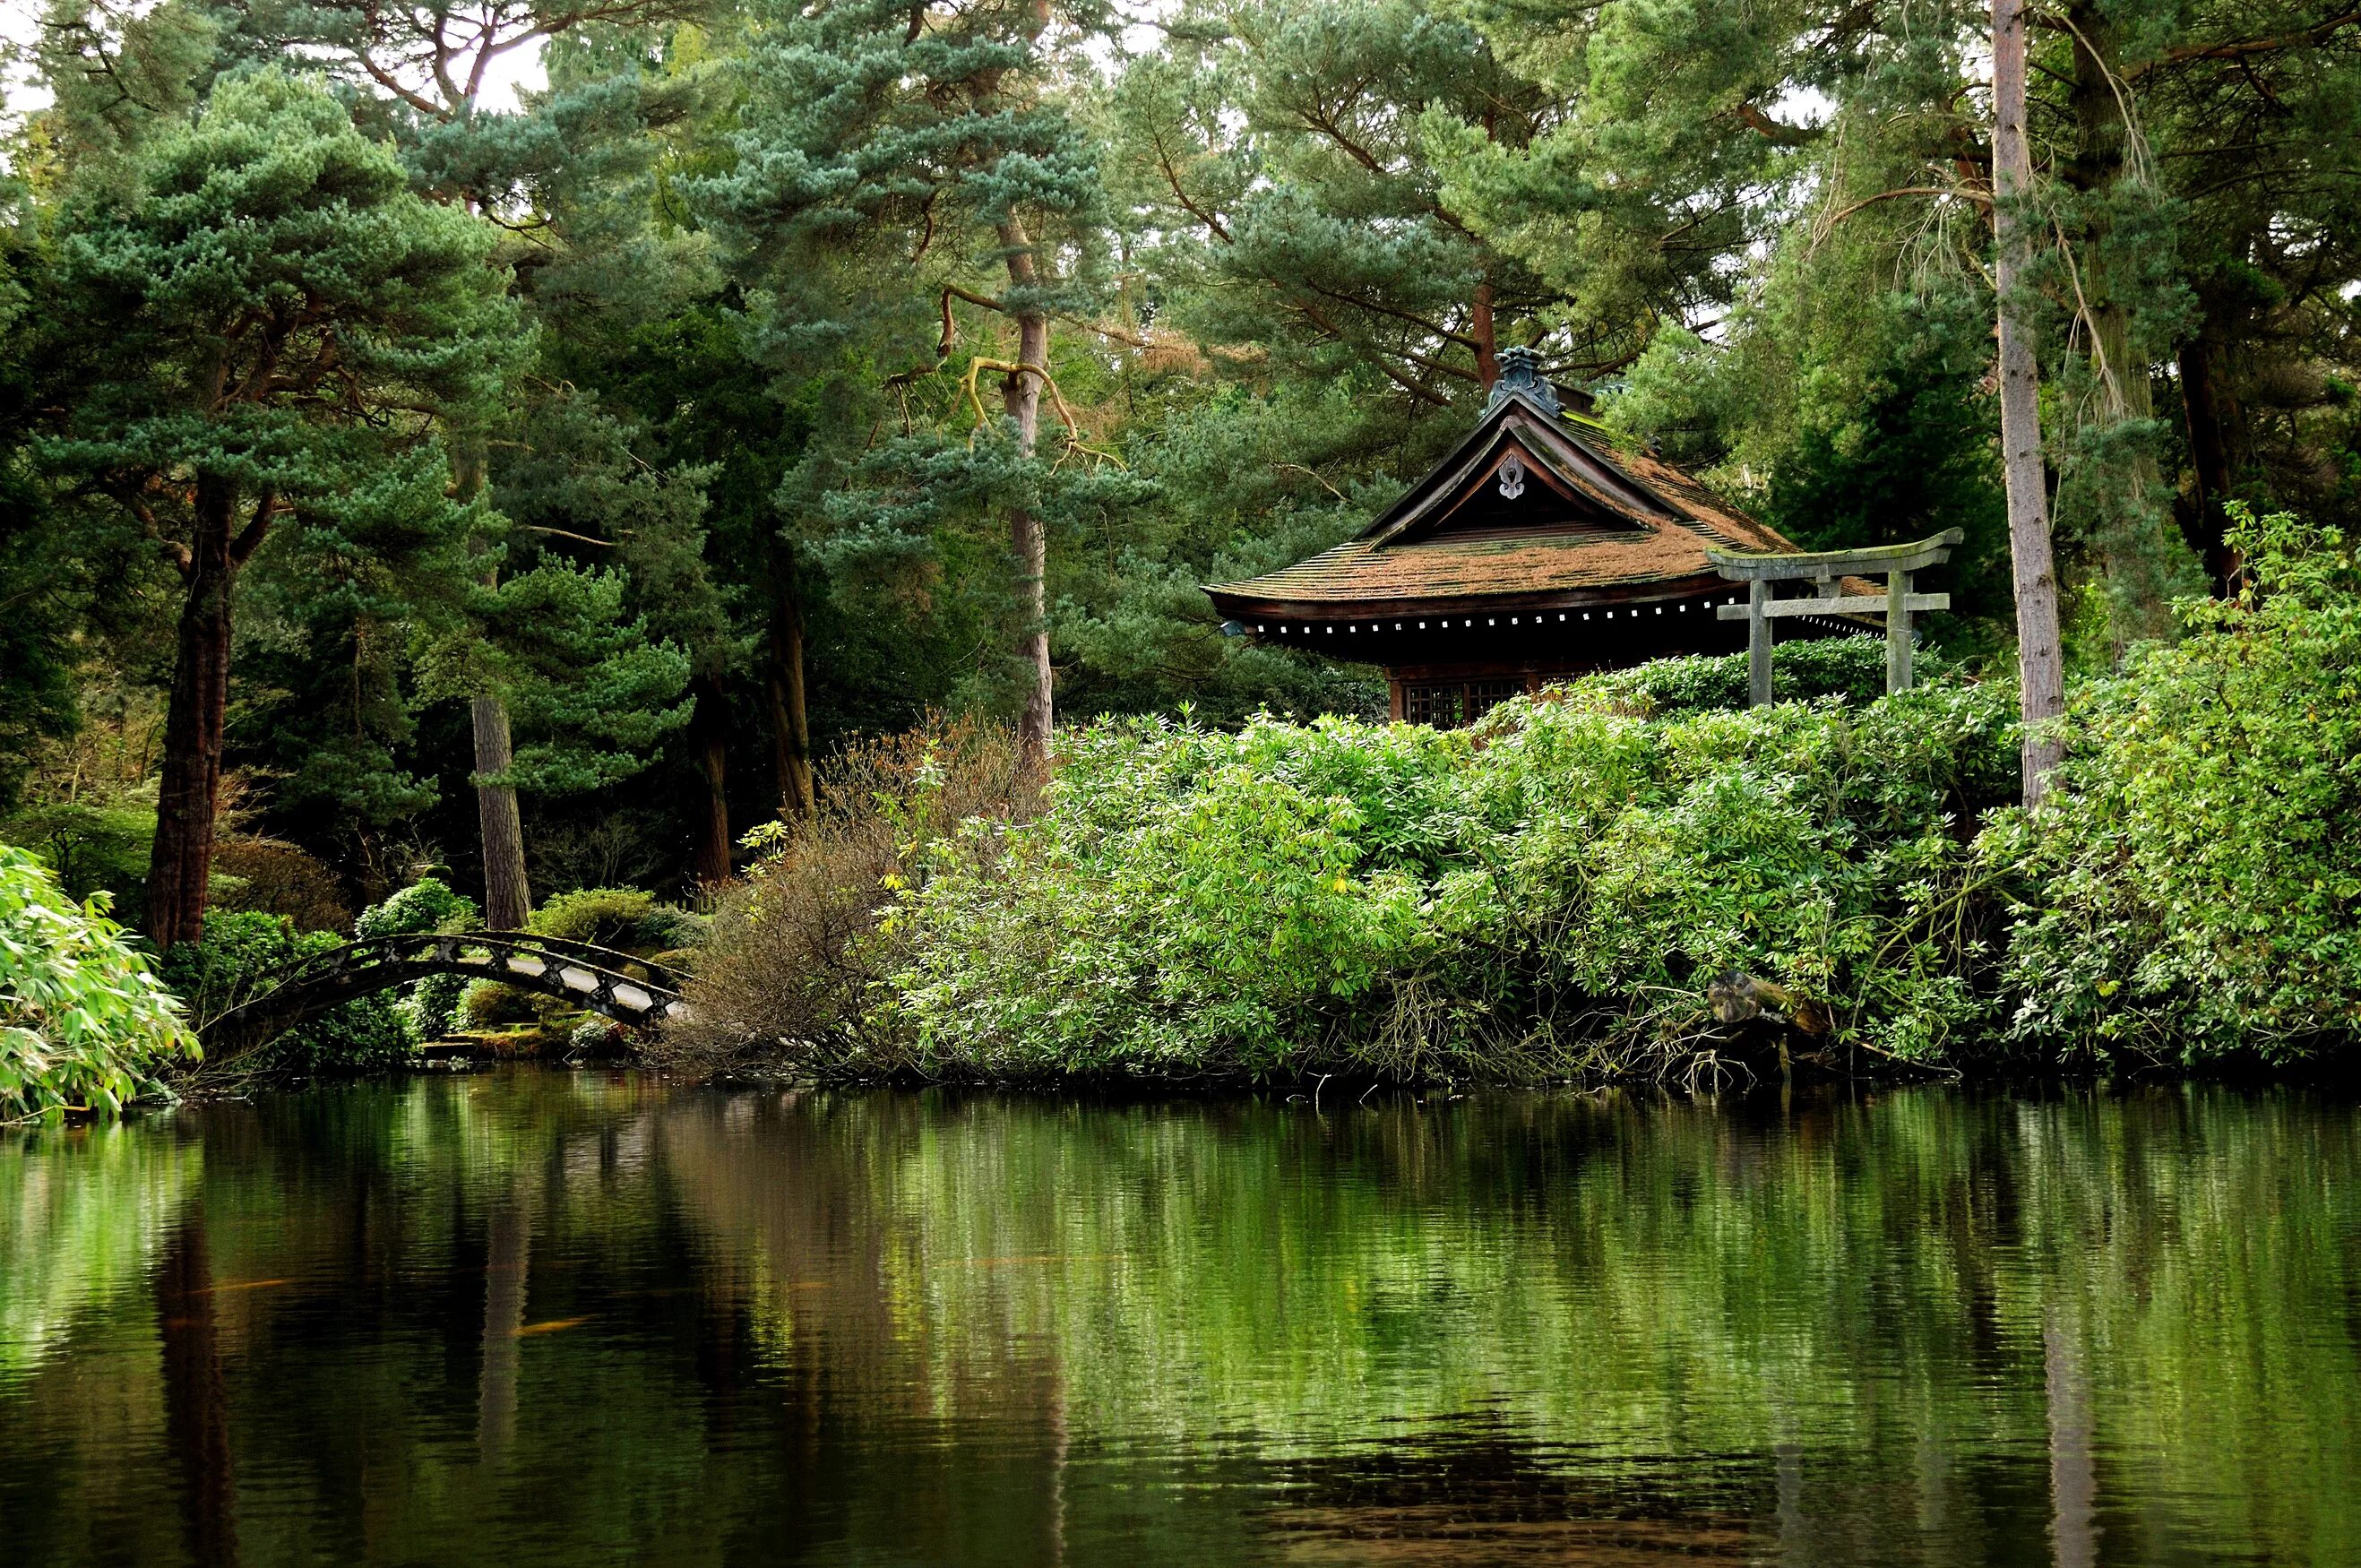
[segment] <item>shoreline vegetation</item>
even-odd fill
[[[1111,719],[1067,732],[1054,779],[1035,797],[1001,732],[959,722],[852,750],[809,828],[759,836],[764,857],[718,910],[684,1023],[668,1029],[652,1056],[684,1070],[1019,1082],[1351,1077],[1410,1083],[1644,1079],[1696,1085],[1802,1059],[1845,1071],[2301,1065],[2348,1050],[2361,1028],[2361,598],[2343,537],[2279,515],[2240,527],[2250,581],[2235,599],[2184,603],[2180,640],[2145,647],[2073,690],[2059,788],[2036,816],[2015,806],[2019,731],[2008,684],[1939,666],[1917,691],[1875,698],[1877,644],[1797,645],[1780,655],[1789,701],[1746,711],[1741,660],[1683,658],[1592,677],[1508,704],[1470,730],[1258,718],[1230,733],[1176,719]]]
[[[1858,1075],[2334,1067],[2361,1036],[2361,570],[2341,535],[2278,515],[2240,527],[2250,580],[2235,599],[2184,603],[2182,634],[2073,687],[2059,786],[2036,815],[2015,805],[2018,731],[2012,685],[1936,658],[1917,690],[1879,696],[1883,643],[1851,639],[1783,649],[1778,703],[1745,709],[1743,657],[1672,659],[1552,687],[1456,732],[1336,718],[1214,729],[1180,716],[1106,719],[1064,731],[1047,782],[1029,774],[1012,729],[963,718],[851,746],[823,775],[818,812],[750,836],[758,861],[700,916],[619,888],[554,898],[533,919],[538,932],[655,954],[691,969],[690,1017],[641,1040],[489,983],[431,981],[353,1002],[242,1061],[202,1063],[191,1026],[256,993],[278,966],[340,939],[262,913],[226,915],[156,965],[93,904],[69,901],[34,856],[7,850],[0,925],[0,1108],[10,1116],[110,1112],[144,1094],[399,1068],[456,1025],[529,1048],[621,1053],[687,1076],[1166,1087],[1324,1079],[1418,1086],[1640,1080],[1700,1090],[1796,1069]],[[474,928],[476,905],[429,877],[360,916],[359,935]]]

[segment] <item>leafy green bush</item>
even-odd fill
[[[71,1109],[116,1113],[126,1101],[163,1091],[162,1077],[174,1064],[198,1058],[196,1041],[173,1000],[107,915],[104,896],[78,903],[62,895],[53,876],[25,850],[0,844],[0,1116],[11,1117]]]
[[[536,993],[490,979],[466,980],[455,1011],[455,1025],[460,1028],[476,1029],[540,1021],[542,1014],[535,1003],[542,1000]]]
[[[2244,1051],[2283,1061],[2361,1037],[2361,568],[2344,536],[2281,515],[2257,521],[2243,513],[2235,536],[2253,581],[2235,601],[2184,604],[2184,641],[2135,652],[2117,676],[2083,685],[2074,694],[2062,787],[2032,821],[2012,813],[1991,828],[1986,855],[2015,871],[2020,908],[2009,936],[2008,971],[2016,1037],[2056,1049],[2191,1058]]]
[[[993,844],[946,850],[880,920],[873,939],[901,955],[871,1004],[903,1039],[901,1065],[923,1073],[1288,1073],[1360,1069],[1406,1078],[1556,1076],[1679,1060],[1716,1033],[1702,999],[1707,976],[1732,968],[1810,996],[1840,1038],[1900,1056],[1927,1056],[1978,1013],[1956,922],[1942,916],[1972,872],[1966,824],[2013,790],[2013,699],[2007,691],[1951,682],[1853,708],[1830,701],[1656,720],[1634,717],[1607,683],[1581,683],[1507,707],[1473,735],[1328,719],[1308,728],[1259,720],[1234,736],[1151,720],[1105,724],[1071,734],[1047,810],[1031,824],[970,828]]]
[[[363,912],[355,922],[355,938],[364,939],[390,936],[469,929],[479,922],[479,911],[474,901],[456,893],[438,878],[424,877]]]
[[[287,970],[307,957],[339,947],[345,938],[331,932],[298,932],[289,918],[258,912],[215,912],[208,916],[201,942],[179,944],[165,954],[158,969],[165,983],[186,1002],[199,1026],[275,987]],[[355,1000],[257,1048],[237,1063],[215,1062],[214,1067],[242,1071],[282,1071],[316,1074],[380,1070],[407,1058],[415,1039],[392,992],[380,992]]]
[[[1726,655],[1692,655],[1654,660],[1631,668],[1587,676],[1583,683],[1588,692],[1647,717],[1668,717],[1708,711],[1743,709],[1749,703],[1749,658],[1743,652]],[[1883,696],[1886,654],[1883,638],[1863,635],[1802,640],[1777,644],[1773,664],[1773,698],[1784,702],[1834,697],[1859,707]],[[1922,684],[1953,673],[1951,663],[1935,650],[1920,648],[1914,658],[1915,675]]]
[[[693,943],[702,933],[696,916],[674,907],[659,905],[652,894],[634,888],[588,888],[553,896],[528,918],[527,928],[537,935],[627,949],[667,949]]]
[[[693,966],[689,1015],[671,1021],[649,1046],[658,1058],[687,1070],[733,1069],[750,1059],[784,1049],[814,1071],[876,1071],[902,1065],[904,1029],[873,1025],[872,996],[904,959],[903,944],[878,922],[902,889],[971,849],[991,853],[994,836],[964,824],[1021,820],[1038,806],[1038,782],[1023,765],[1011,729],[970,719],[936,717],[906,733],[857,740],[818,774],[817,809],[809,819],[764,825],[746,838],[762,857],[723,896]]]
[[[1506,705],[1464,733],[1328,719],[1308,727],[1258,719],[1234,735],[1155,720],[1108,721],[1061,734],[1060,765],[1041,810],[950,806],[933,754],[873,789],[873,809],[803,835],[755,870],[742,911],[725,914],[680,1040],[756,1040],[813,1073],[1000,1076],[1368,1073],[1408,1080],[1679,1072],[1709,1065],[1734,1039],[1708,1007],[1709,983],[1727,970],[1749,976],[1825,1046],[1955,1066],[2043,1052],[2092,1058],[2312,1057],[2361,1040],[2361,569],[2342,536],[2281,517],[2240,525],[2254,585],[2234,603],[2185,605],[2182,641],[2136,650],[2117,675],[2078,685],[2067,720],[2068,761],[2039,813],[2019,810],[2015,693],[1944,669],[1915,692],[1860,701],[1877,645],[1796,644],[1781,667],[1838,689],[1814,701],[1730,708],[1742,671],[1690,659],[1584,679]]]
[[[357,940],[390,936],[472,929],[479,924],[478,905],[438,879],[426,876],[362,913],[354,923]],[[411,1038],[417,1041],[436,1039],[452,1032],[466,976],[435,973],[410,984],[396,1003]]]

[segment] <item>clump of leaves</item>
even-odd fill
[[[689,988],[690,1016],[668,1024],[651,1049],[656,1058],[694,1070],[723,1070],[762,1055],[815,1072],[894,1071],[902,1067],[901,1034],[873,1024],[872,992],[898,963],[908,931],[886,921],[902,893],[957,862],[938,852],[948,842],[969,853],[991,841],[967,824],[1022,820],[1037,807],[1038,785],[1022,766],[1012,731],[973,719],[936,718],[908,733],[855,741],[821,771],[814,817],[767,824],[746,837],[761,856],[717,907]]]
[[[439,878],[425,876],[363,912],[355,922],[356,938],[364,940],[382,937],[472,929],[480,923],[477,903],[455,892]],[[397,1004],[412,1040],[431,1040],[449,1034],[455,1027],[465,976],[434,973],[407,986]]]
[[[629,887],[583,888],[552,897],[529,917],[526,927],[534,934],[620,948],[668,949],[695,939],[698,930],[696,916],[675,907],[659,904],[652,893]]]
[[[1984,853],[2017,874],[2008,973],[2016,1037],[2059,1051],[2180,1058],[2249,1053],[2279,1062],[2361,1037],[2361,568],[2345,536],[2281,514],[2260,519],[2240,509],[2232,541],[2247,563],[2246,583],[2235,599],[2184,602],[2182,641],[2135,650],[2117,676],[2082,684],[2072,696],[2063,785],[2031,820],[2012,812],[1991,828]]]
[[[178,1005],[108,915],[104,894],[79,903],[63,896],[51,874],[27,850],[0,844],[0,1115],[12,1117],[71,1111],[115,1114],[130,1100],[164,1091],[163,1075],[175,1064],[198,1059],[198,1046]]]
[[[214,912],[207,919],[203,940],[174,945],[159,965],[162,980],[184,1000],[200,1026],[278,986],[286,972],[304,959],[340,946],[345,938],[330,931],[299,931],[288,917],[257,912]],[[218,1059],[208,1071],[237,1074],[277,1073],[317,1074],[381,1070],[406,1059],[415,1038],[392,992],[379,992],[352,1001],[234,1059]]]

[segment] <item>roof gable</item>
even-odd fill
[[[1498,398],[1468,437],[1357,536],[1380,549],[1473,531],[1489,533],[1625,532],[1656,528],[1673,516],[1671,510],[1606,459],[1565,434],[1555,420],[1520,390]]]
[[[1526,350],[1505,352],[1501,378],[1474,431],[1355,538],[1311,558],[1246,581],[1208,586],[1207,591],[1226,615],[1273,613],[1309,619],[1381,605],[1401,611],[1477,604],[1554,608],[1711,592],[1721,583],[1708,552],[1780,553],[1795,548],[1778,533],[1730,507],[1701,484],[1653,455],[1626,446],[1581,416],[1564,416]]]

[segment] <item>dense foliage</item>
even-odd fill
[[[203,941],[175,945],[156,967],[161,983],[184,1001],[192,1019],[199,1026],[276,987],[286,970],[311,956],[337,948],[346,938],[335,932],[300,931],[290,918],[258,912],[221,913],[209,921]],[[415,1037],[401,1000],[393,992],[382,992],[346,1003],[237,1060],[217,1059],[208,1065],[213,1073],[240,1075],[269,1071],[314,1075],[324,1072],[383,1070],[408,1058]]]
[[[1039,629],[1061,713],[1374,714],[1367,674],[1222,637],[1197,585],[1266,571],[1345,537],[1464,430],[1509,344],[1535,347],[1554,380],[1807,545],[1865,544],[1961,527],[1947,645],[1980,654],[2011,635],[1991,396],[1985,6],[1817,0],[1770,11],[1633,0],[1556,10],[1394,0],[1188,0],[1148,32],[1095,4],[615,0],[596,9],[110,3],[56,0],[32,61],[51,104],[7,122],[8,222],[0,225],[0,804],[135,919],[159,920],[144,893],[192,509],[237,502],[223,764],[254,783],[247,831],[335,866],[352,910],[439,863],[473,890],[486,861],[478,789],[515,789],[533,892],[634,884],[669,897],[725,877],[749,825],[810,810],[814,760],[940,708],[1008,719],[1039,698]],[[2046,236],[2025,313],[2038,331],[2075,665],[2110,676],[2139,637],[2172,632],[2171,597],[2235,577],[2228,501],[2353,526],[2358,18],[2312,0],[2166,7],[2078,0],[2037,17],[2032,118]],[[91,788],[84,732],[142,713],[141,775]],[[237,342],[223,400],[190,394],[214,340]],[[313,306],[233,332],[235,313],[283,294]],[[538,50],[539,70],[511,99],[489,85]],[[257,898],[318,925],[328,901]],[[1011,528],[1043,549],[1038,584]]]
[[[752,876],[752,905],[784,933],[820,905],[839,911],[829,984],[758,1029],[750,993],[791,989],[727,963],[704,976],[691,1054],[726,1025],[777,1047],[804,1071],[966,1077],[1358,1075],[1412,1081],[1642,1074],[1694,1080],[1790,1046],[1828,1058],[1962,1069],[2012,1060],[2297,1059],[2361,1036],[2360,844],[2361,578],[2342,536],[2277,516],[2233,533],[2250,572],[2237,600],[2191,602],[2185,640],[2137,651],[2123,674],[2078,694],[2067,787],[2031,818],[2016,806],[2015,694],[1956,673],[1869,702],[1837,695],[1743,709],[1741,660],[1675,660],[1586,679],[1505,706],[1471,731],[1258,718],[1234,732],[1159,718],[1109,721],[1072,733],[1038,814],[971,813],[946,831],[943,767],[912,769],[881,795],[893,848],[861,865],[790,841]],[[1793,662],[1799,677],[1847,691],[1881,644],[1827,644]],[[1773,1027],[1717,1014],[1711,992],[1744,979],[1763,987]]]
[[[162,1091],[165,1073],[197,1056],[195,1042],[181,1012],[106,913],[103,895],[80,904],[61,894],[56,881],[30,853],[0,844],[0,1119],[65,1111],[115,1113],[127,1101]]]
[[[848,937],[887,873],[932,887],[870,808],[825,804],[828,760],[942,711],[1011,724],[1036,761],[1050,718],[1115,720],[1073,740],[1075,781],[1129,765],[1178,770],[1202,816],[1085,828],[1066,800],[1005,846],[1049,927],[1010,931],[1038,956],[1194,832],[1278,854],[1308,899],[1286,939],[1361,955],[1320,981],[1282,962],[1268,996],[1228,945],[1156,955],[1217,991],[1236,1039],[1291,1061],[1362,1025],[1500,1047],[1510,1014],[1763,955],[1699,938],[1655,972],[1539,956],[1445,961],[1508,940],[1450,879],[1519,839],[1482,790],[1562,729],[1563,768],[1611,764],[1625,723],[1668,747],[1623,817],[1534,819],[1602,856],[1792,821],[1841,937],[1915,917],[1900,884],[1845,892],[1861,855],[1896,876],[1936,808],[1855,799],[1848,748],[1898,746],[1861,704],[1728,719],[1736,673],[1708,661],[1604,678],[1474,751],[1424,862],[1387,860],[1353,792],[1263,799],[1233,769],[1286,777],[1349,732],[1420,792],[1455,742],[1289,726],[1384,710],[1373,672],[1224,636],[1200,585],[1262,573],[1349,537],[1469,428],[1509,347],[1531,348],[1562,395],[1812,548],[1961,532],[1931,702],[1963,701],[2015,635],[1993,397],[1989,7],[1963,0],[1473,7],[1434,0],[1176,0],[1150,27],[1093,0],[613,0],[581,7],[49,0],[0,147],[0,830],[166,946],[203,937],[207,911],[330,930],[434,868],[508,926],[542,900],[617,887],[722,912],[715,952],[753,952],[735,872],[784,843],[812,884],[862,888],[801,929],[820,1020],[877,975]],[[2166,1051],[2240,1034],[2291,1053],[2344,1027],[2338,987],[2268,972],[2341,973],[2334,852],[2302,836],[2338,809],[2334,685],[2301,793],[2200,710],[2277,674],[2204,663],[2316,590],[2288,585],[2249,604],[2237,504],[2354,534],[2361,475],[2361,15],[2323,0],[2065,0],[2033,14],[2037,249],[2012,312],[2035,337],[2071,665],[2088,735],[2172,723],[2212,751],[2081,747],[2074,831],[1962,871],[1979,915],[1948,938],[2021,984],[2015,1038]],[[921,1054],[967,1014],[950,952],[991,924],[946,878],[900,930],[916,997],[888,1031]],[[1904,1049],[1960,1022],[1883,1011],[1867,970],[1814,959],[1857,1037]],[[1782,657],[1782,696],[1867,697],[1875,669]],[[1679,748],[1728,747],[1730,817],[1675,818],[1712,781]],[[2311,850],[2235,867],[2248,809]],[[1623,996],[1586,1036],[1632,1039],[1666,1021]],[[2108,832],[2172,895],[2122,893]],[[2318,936],[2235,930],[2314,900]],[[1416,1021],[1446,982],[1472,1021],[1435,1033]],[[2059,899],[2004,945],[1988,914]],[[988,816],[1022,817],[1007,780],[971,792]],[[456,996],[428,986],[407,1000],[433,1027]],[[1981,781],[1944,806],[1971,839]],[[2180,906],[2220,878],[2203,933]],[[1785,799],[1785,757],[1824,805]],[[1501,882],[1506,902],[1574,895]],[[961,874],[998,875],[994,840]]]
[[[2287,1060],[2361,1037],[2361,575],[2346,536],[2277,515],[2233,531],[2251,574],[2236,599],[2184,605],[2188,633],[2178,644],[2138,649],[2119,675],[2085,685],[2076,695],[2068,788],[2039,821],[1995,828],[1993,853],[2022,868],[2009,959],[2017,1031],[2035,1039],[2079,1049],[2191,1059],[2243,1051]]]

